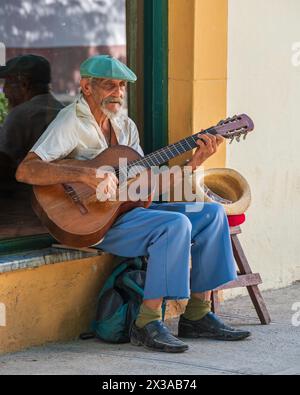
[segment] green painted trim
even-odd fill
[[[140,76],[138,75],[137,68],[138,68],[137,61],[137,55],[138,27],[138,0],[126,0],[126,26],[127,46],[126,44],[127,52],[127,63],[130,68],[136,72],[139,81]],[[137,88],[137,84],[128,84],[128,111],[129,115],[132,119],[136,120],[137,116],[137,94],[136,90]]]
[[[126,10],[127,32],[127,63],[131,69],[135,72],[138,78],[137,82],[134,84],[128,84],[128,110],[130,118],[134,120],[138,127],[141,145],[144,149],[144,97],[145,93],[144,88],[144,0],[126,0]]]
[[[168,144],[168,0],[145,0],[144,3],[144,94],[144,146],[146,154],[152,152]]]
[[[13,238],[0,240],[0,255],[5,255],[25,251],[31,250],[35,250],[49,247],[57,241],[50,235],[48,234],[44,234],[40,235],[28,236],[23,237]]]

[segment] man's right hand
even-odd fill
[[[118,179],[114,173],[109,172],[100,170],[100,169],[89,168],[84,172],[83,181],[84,183],[98,192],[100,191],[100,194],[103,195],[105,194],[106,200],[110,199],[110,198],[115,196],[118,186]]]

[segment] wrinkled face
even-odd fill
[[[101,79],[91,78],[93,79],[89,79],[89,87],[84,83],[83,91],[86,95],[92,97],[94,102],[97,104],[104,113],[115,115],[120,111],[124,103],[124,99],[127,85],[126,81],[121,80]]]
[[[27,100],[27,91],[28,85],[25,79],[21,78],[17,76],[7,76],[3,82],[3,92],[8,100],[9,106],[11,108],[23,103]]]

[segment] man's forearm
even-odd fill
[[[27,183],[27,184],[43,186],[59,184],[71,182],[83,182],[85,177],[90,169],[82,166],[66,164],[67,162],[58,164],[56,163],[50,163],[37,160],[31,160],[33,161],[23,162],[17,170],[16,179],[20,182]]]

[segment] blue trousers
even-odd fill
[[[121,216],[107,233],[103,241],[95,247],[110,253],[125,257],[148,256],[148,263],[144,295],[145,299],[157,299],[163,297],[171,299],[184,299],[190,297],[190,292],[203,292],[212,290],[219,286],[236,279],[236,272],[230,237],[228,221],[222,205],[214,203],[164,203],[162,204],[152,204],[149,209],[137,208]],[[190,271],[190,256],[192,260],[192,267]]]

